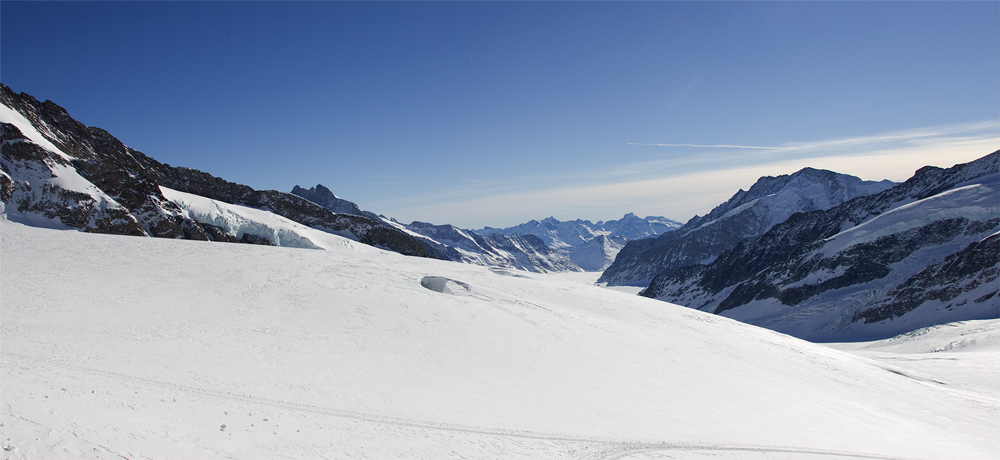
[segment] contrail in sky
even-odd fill
[[[785,150],[790,149],[789,147],[776,147],[754,146],[732,145],[710,145],[688,144],[674,144],[652,143],[627,143],[627,145],[663,146],[672,147],[687,147],[710,148],[728,148],[751,149]]]

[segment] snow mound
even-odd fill
[[[439,293],[457,296],[472,297],[483,300],[489,300],[489,298],[480,294],[474,292],[468,283],[463,282],[439,276],[426,276],[421,279],[420,285],[425,288]]]

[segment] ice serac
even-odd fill
[[[517,234],[507,235],[499,234],[481,235],[469,230],[460,229],[451,225],[437,225],[416,221],[403,227],[415,234],[428,252],[434,254],[443,254],[448,260],[479,265],[516,269],[543,273],[573,271],[581,271],[580,267],[571,260],[548,246],[537,236],[529,234],[523,235]]]
[[[696,216],[678,229],[666,232],[654,239],[630,241],[602,275],[599,281],[614,285],[646,286],[657,275],[670,272],[689,265],[706,264],[745,239],[758,237],[775,225],[786,220],[794,213],[828,209],[854,198],[880,192],[896,184],[890,181],[864,181],[856,177],[824,170],[806,168],[790,175],[761,177],[748,191],[739,190],[730,200],[718,206],[705,216]]]
[[[980,159],[946,169],[925,166],[906,182],[879,193],[860,197],[824,211],[797,214],[755,239],[746,239],[708,265],[688,267],[656,277],[642,295],[722,315],[814,341],[865,340],[883,338],[935,324],[1000,316],[998,273],[1000,267],[1000,155],[999,150]]]
[[[197,170],[167,165],[125,145],[105,130],[87,126],[72,118],[65,109],[50,101],[41,102],[26,93],[15,94],[7,85],[0,84],[0,126],[2,137],[2,169],[0,173],[0,195],[4,217],[31,225],[79,229],[92,232],[201,240],[231,241],[236,235],[222,235],[211,223],[194,221],[177,205],[163,195],[160,186],[233,204],[266,209],[299,223],[350,237],[363,243],[410,255],[427,256],[422,246],[409,235],[378,220],[358,215],[337,214],[299,196],[277,191],[258,191],[244,185],[232,183]],[[260,234],[236,240],[260,244]]]

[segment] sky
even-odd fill
[[[289,190],[321,184],[365,209],[407,222],[417,220],[466,228],[505,227],[540,218],[611,220],[630,212],[684,220],[704,214],[762,176],[788,174],[807,166],[856,175],[863,179],[904,181],[923,165],[950,167],[1000,149],[1000,2],[16,2],[0,1],[0,80],[15,91],[56,102],[83,124],[102,127],[130,146],[164,163],[195,168],[258,189]]]

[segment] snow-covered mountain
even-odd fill
[[[633,213],[629,213],[618,220],[600,221],[595,224],[587,220],[560,221],[552,216],[541,221],[533,220],[513,227],[501,228],[486,227],[474,232],[484,235],[500,234],[505,235],[533,235],[539,237],[548,246],[570,258],[573,262],[589,271],[602,271],[614,260],[626,241],[643,238],[654,237],[670,230],[680,227],[680,223],[663,217],[651,216],[640,218]],[[600,236],[606,237],[595,241]]]
[[[595,224],[587,220],[560,221],[552,217],[547,218],[540,221],[534,220],[511,227],[503,228],[486,227],[475,232],[483,235],[496,234],[512,235],[517,234],[532,234],[542,239],[546,244],[555,249],[564,249],[568,247],[578,247],[585,244],[600,235],[615,237],[619,236],[629,240],[655,236],[672,229],[680,227],[680,223],[663,217],[651,216],[640,218],[633,213],[628,213],[619,220],[600,221]]]
[[[337,213],[367,216],[409,233],[425,250],[428,254],[436,258],[464,263],[537,272],[580,271],[580,267],[559,252],[554,251],[536,236],[515,234],[508,235],[494,234],[483,236],[472,231],[460,229],[451,225],[437,225],[416,221],[406,225],[361,209],[353,202],[337,197],[326,187],[320,184],[307,190],[295,185],[291,193],[309,200]]]
[[[849,340],[886,337],[942,322],[1000,317],[1000,299],[997,295],[1000,260],[1000,150],[975,161],[945,169],[925,166],[907,181],[885,191],[851,200],[828,210],[796,214],[758,238],[745,240],[707,265],[695,265],[656,277],[642,295],[718,314],[815,341]]]
[[[603,274],[599,281],[612,285],[646,286],[657,275],[670,272],[688,265],[709,263],[724,251],[733,247],[742,240],[759,236],[775,225],[786,220],[794,213],[828,209],[854,198],[879,192],[896,184],[890,181],[863,181],[856,177],[824,170],[806,168],[790,175],[761,177],[748,191],[739,190],[730,200],[718,206],[705,216],[696,216],[678,229],[666,232],[656,238],[648,238],[629,242]]]
[[[163,164],[125,145],[103,129],[86,126],[75,120],[62,108],[50,101],[40,102],[25,93],[17,94],[0,83],[0,141],[0,198],[5,218],[33,225],[60,228],[73,228],[89,232],[219,241],[264,242],[261,235],[223,233],[210,222],[198,222],[162,193],[161,187],[200,196],[221,202],[268,210],[303,225],[351,237],[363,243],[415,256],[428,256],[423,247],[407,233],[368,217],[335,213],[298,196],[278,191],[260,191],[192,169]]]
[[[507,235],[499,234],[481,235],[469,230],[460,229],[451,225],[437,225],[416,221],[405,226],[389,221],[411,232],[429,253],[444,255],[438,258],[472,264],[545,273],[550,272],[581,271],[581,267],[560,253],[551,249],[538,237],[530,234],[524,235],[517,234]]]
[[[996,352],[969,347],[929,354],[892,354],[900,359],[871,359],[702,312],[545,274],[510,272],[383,251],[318,230],[333,242],[326,251],[155,238],[135,238],[35,228],[0,219],[0,293],[0,379],[3,385],[0,432],[4,458],[59,459],[137,458],[160,459],[294,458],[569,459],[847,459],[993,460],[999,450],[1000,402],[997,391],[965,378],[996,375]],[[954,331],[973,332],[971,327],[940,328],[934,342],[944,345],[962,340]]]

